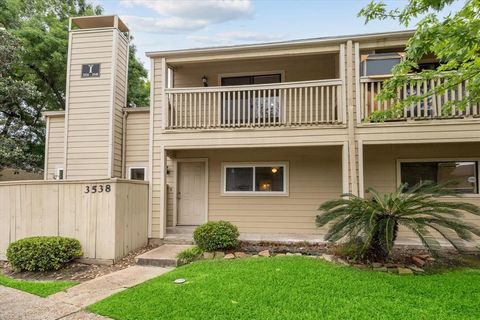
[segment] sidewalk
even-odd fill
[[[94,320],[109,319],[83,311],[83,308],[107,297],[167,272],[171,270],[166,268],[139,266],[132,266],[80,284],[48,297],[43,298],[21,291],[11,288],[0,286],[0,319],[19,320]]]

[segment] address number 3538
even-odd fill
[[[97,193],[110,192],[111,190],[111,185],[107,184],[108,185],[97,185],[85,186],[84,194],[85,193]]]

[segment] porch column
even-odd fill
[[[160,193],[160,202],[159,200],[160,208],[159,234],[159,238],[164,238],[166,233],[167,217],[167,201],[168,197],[167,192],[168,194],[167,177],[167,156],[166,151],[164,146],[161,147],[160,162],[160,174],[161,178],[160,180],[161,184]]]
[[[364,183],[364,166],[363,147],[363,143],[362,139],[357,141],[358,165],[358,177],[359,191],[359,195],[360,197],[364,197],[365,190]]]
[[[348,193],[350,192],[349,171],[349,145],[347,141],[345,141],[342,148],[342,193]]]

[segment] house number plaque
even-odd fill
[[[83,78],[96,77],[100,77],[100,64],[98,63],[96,64],[82,64],[81,77]]]
[[[85,190],[84,193],[97,193],[110,192],[111,190],[111,185],[107,184],[108,185],[97,185],[85,186]]]

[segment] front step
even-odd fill
[[[162,267],[174,267],[178,266],[180,261],[177,257],[178,253],[183,251],[192,247],[192,245],[165,244],[164,244],[156,248],[138,256],[135,259],[137,265],[144,265]]]

